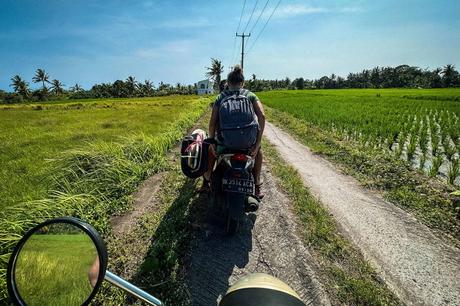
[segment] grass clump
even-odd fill
[[[303,238],[317,260],[316,263],[319,267],[320,275],[333,304],[352,305],[400,305],[401,303],[384,284],[377,281],[378,277],[376,273],[369,265],[358,251],[341,235],[334,221],[322,204],[311,195],[309,190],[305,187],[300,176],[294,168],[281,161],[281,157],[269,143],[265,142],[264,149],[274,175],[278,178],[278,182],[291,200],[294,206],[295,211],[301,222]]]

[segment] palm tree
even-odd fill
[[[129,76],[126,80],[128,92],[131,97],[134,93],[136,89],[137,85],[137,80],[136,82],[135,77]]]
[[[13,84],[9,85],[13,87],[15,92],[23,96],[24,97],[28,96],[29,92],[28,85],[28,83],[23,80],[19,75],[16,75],[12,78],[11,79],[12,83]]]
[[[43,89],[46,89],[45,82],[47,83],[51,83],[49,81],[49,76],[45,71],[44,69],[37,69],[35,75],[32,80],[33,80],[34,83],[37,83],[42,82]]]
[[[144,83],[138,83],[138,85],[137,86],[143,96],[151,96],[153,95],[154,87],[153,82],[152,82],[149,80],[145,80]]]
[[[206,75],[207,77],[213,79],[214,83],[215,90],[218,90],[220,85],[221,79],[221,73],[223,72],[224,68],[221,62],[217,59],[211,58],[211,63],[212,61],[211,67],[206,67],[207,70]]]
[[[51,82],[51,84],[52,92],[56,94],[62,94],[63,92],[63,88],[64,84],[62,84],[59,80],[55,79],[54,78]]]
[[[450,64],[448,64],[443,68],[442,72],[441,72],[443,76],[442,78],[445,86],[448,87],[452,86],[455,78],[458,73],[455,69],[455,66]]]
[[[78,92],[83,90],[83,88],[77,83],[69,89],[73,92]]]

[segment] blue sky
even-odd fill
[[[78,83],[89,89],[93,83],[110,82],[132,75],[139,80],[149,79],[155,82],[182,83],[193,83],[203,78],[211,57],[222,59],[226,73],[228,67],[239,60],[235,50],[240,44],[234,38],[244,0],[224,1],[209,0],[181,1],[86,1],[48,0],[44,1],[14,0],[0,0],[0,89],[9,90],[10,78],[18,73],[35,87],[31,80],[36,68],[43,68],[54,78],[58,79],[68,86]],[[333,73],[341,75],[371,67],[405,64],[433,68],[450,63],[460,69],[460,0],[390,0],[372,1],[356,0],[344,1],[338,0],[282,1],[256,44],[252,47],[255,39],[279,0],[270,0],[247,44],[249,52],[245,60],[245,73],[262,78],[306,77],[315,78]],[[244,29],[257,0],[247,0],[239,31]],[[246,30],[249,31],[265,5],[266,0],[259,0],[252,19]]]

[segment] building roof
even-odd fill
[[[198,83],[207,82],[212,83],[214,82],[208,79],[206,79],[204,80],[198,81]]]

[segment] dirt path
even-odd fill
[[[303,245],[299,237],[295,217],[290,208],[289,201],[286,196],[277,190],[273,176],[264,167],[263,176],[265,184],[266,195],[258,212],[248,216],[235,237],[227,237],[223,231],[222,219],[210,216],[197,233],[192,243],[190,260],[191,260],[187,281],[193,305],[216,305],[229,286],[244,275],[254,272],[263,272],[276,276],[291,286],[307,304],[320,305],[330,305],[328,300],[321,286],[315,279],[313,270],[309,263],[312,262],[309,252]]]
[[[151,241],[151,237],[145,237],[141,238],[136,231],[142,216],[155,210],[158,203],[158,192],[161,187],[162,181],[167,172],[161,172],[153,175],[144,181],[133,195],[133,201],[132,210],[122,215],[114,217],[111,221],[112,227],[112,233],[106,239],[106,243],[108,247],[109,255],[115,258],[108,258],[115,261],[120,277],[130,280],[136,274],[143,261],[147,255]]]
[[[365,256],[377,270],[395,293],[408,305],[460,305],[460,250],[448,245],[433,235],[427,227],[419,223],[414,217],[378,196],[362,188],[356,180],[339,172],[328,162],[312,153],[306,146],[302,145],[284,132],[268,122],[265,133],[266,138],[274,145],[286,161],[293,165],[299,172],[305,183],[329,210],[345,233],[361,250]]]
[[[138,190],[133,196],[133,204],[132,210],[125,214],[115,217],[111,220],[112,224],[112,231],[115,236],[120,236],[130,230],[131,228],[142,215],[155,206],[156,196],[161,186],[161,181],[166,173],[162,172],[151,176],[142,183]]]

